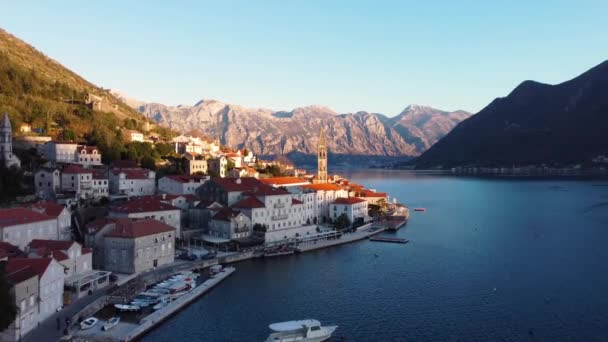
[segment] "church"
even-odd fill
[[[7,167],[15,166],[19,168],[21,163],[17,156],[13,155],[12,140],[12,129],[8,113],[4,113],[4,115],[0,129],[0,161],[4,162]]]

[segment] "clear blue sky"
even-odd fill
[[[503,96],[526,78],[555,84],[573,77],[608,58],[608,1],[374,1],[62,1],[3,1],[0,5],[0,26],[23,39],[99,86],[120,89],[136,98],[168,104],[193,104],[201,98],[212,98],[236,104],[286,110],[310,104],[325,104],[340,112],[363,110],[396,115],[409,103],[424,104],[447,110],[464,109],[475,113],[496,97]]]

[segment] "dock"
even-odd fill
[[[386,237],[380,236],[378,237],[370,237],[369,241],[381,242],[392,243],[396,243],[405,244],[409,242],[409,240],[401,238]]]
[[[86,338],[87,341],[115,341],[126,342],[134,340],[143,335],[155,327],[163,321],[187,306],[217,285],[230,276],[236,269],[232,267],[226,267],[216,275],[196,287],[190,292],[182,296],[171,302],[166,306],[156,311],[141,319],[138,324],[123,322],[122,321],[116,326],[108,331],[103,331],[99,329],[105,322],[100,321],[97,326],[87,330],[79,330],[74,334],[78,337]]]
[[[372,236],[382,232],[386,229],[382,227],[373,227],[362,230],[342,235],[340,238],[336,238],[321,240],[312,241],[304,244],[299,244],[296,248],[296,252],[301,253],[315,250],[339,245],[344,244],[350,243],[362,240],[367,239]]]

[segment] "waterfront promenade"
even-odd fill
[[[354,232],[348,233],[343,234],[340,238],[335,239],[331,239],[317,240],[299,244],[296,248],[296,252],[302,253],[324,248],[326,248],[343,244],[346,244],[366,239],[371,236],[384,232],[385,228],[378,227],[374,227],[370,226],[369,228],[365,228],[358,230]]]

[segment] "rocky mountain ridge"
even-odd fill
[[[423,106],[410,106],[397,116],[390,118],[382,114],[361,111],[356,113],[340,114],[325,106],[317,105],[296,108],[290,111],[277,111],[261,108],[248,108],[209,99],[204,99],[191,106],[168,106],[156,103],[135,104],[134,108],[147,117],[163,125],[184,133],[197,129],[213,137],[218,137],[225,144],[232,147],[246,147],[261,155],[276,155],[296,152],[315,155],[318,136],[321,126],[325,128],[329,150],[335,154],[390,156],[417,156],[429,147],[469,114],[463,111],[447,112]],[[132,104],[138,102],[117,91],[112,91],[114,95]]]

